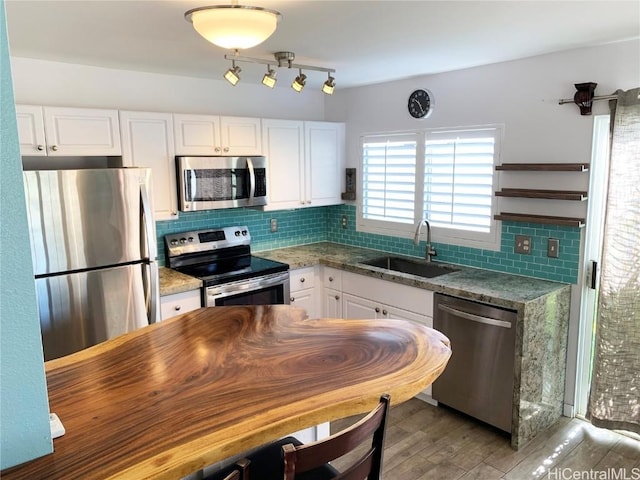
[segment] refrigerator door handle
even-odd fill
[[[149,276],[147,297],[148,305],[148,321],[150,325],[156,323],[160,320],[159,316],[160,312],[159,277],[158,266],[157,262],[153,261],[148,264],[149,268]]]
[[[144,225],[146,246],[149,259],[149,277],[147,283],[148,291],[146,292],[148,309],[147,307],[149,324],[156,323],[159,319],[159,304],[160,300],[159,291],[159,275],[157,261],[157,246],[155,236],[154,222],[147,190],[145,183],[140,185],[141,209]]]
[[[151,261],[155,261],[157,258],[157,246],[155,236],[154,222],[147,190],[146,185],[142,184],[140,186],[141,204],[145,233],[145,238],[148,256]]]

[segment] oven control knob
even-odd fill
[[[187,242],[186,238],[182,237],[184,238],[180,238],[180,244],[185,244]]]
[[[176,239],[172,239],[170,242],[171,245],[174,246],[178,245],[178,241]]]
[[[248,230],[243,230],[242,233],[243,236],[246,236],[248,232],[246,231]]]
[[[236,237],[240,236],[240,231],[238,230],[236,231],[234,232],[236,233],[234,233]]]
[[[194,239],[193,237],[189,237],[188,240],[191,244],[194,240]]]

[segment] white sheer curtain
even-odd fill
[[[604,240],[596,325],[594,357],[590,396],[587,416],[594,425],[605,428],[626,430],[640,433],[640,97],[640,87],[626,92],[617,91],[618,99],[612,102],[612,127],[610,167],[604,233]]]

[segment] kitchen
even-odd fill
[[[537,160],[564,162],[589,162],[592,126],[589,117],[580,117],[575,106],[557,106],[557,98],[573,96],[573,83],[590,80],[599,82],[598,95],[637,86],[637,40],[597,46],[420,78],[367,86],[335,93],[333,98],[325,100],[322,95],[304,91],[304,102],[278,89],[265,96],[264,87],[241,84],[233,90],[225,83],[192,78],[95,67],[16,57],[11,59],[16,104],[110,108],[133,111],[190,113],[347,122],[346,153],[347,166],[357,167],[359,132],[413,129],[417,125],[405,112],[406,96],[417,86],[427,85],[436,97],[436,109],[430,120],[436,126],[467,125],[505,123],[508,130],[503,147],[504,161],[533,162]],[[384,238],[356,232],[355,206],[348,204],[343,206],[310,208],[269,212],[224,210],[203,214],[180,215],[177,220],[159,221],[156,226],[159,243],[165,234],[213,226],[247,225],[253,236],[252,248],[255,252],[322,241],[335,241],[347,235],[346,243],[415,256],[423,256],[425,246],[414,247],[410,239],[392,239],[390,246]],[[568,278],[551,278],[575,285],[581,283],[580,260],[568,260]],[[455,253],[438,244],[439,260],[455,262]],[[579,298],[574,294],[570,338],[575,342],[576,314]],[[559,235],[551,228],[532,240],[534,244]],[[602,102],[594,104],[594,114],[606,113],[606,105]],[[278,220],[278,231],[271,234],[270,225],[272,217]],[[573,216],[572,206],[561,206],[566,216]],[[346,234],[340,225],[344,215],[348,217]],[[568,385],[569,399],[573,397],[573,386]],[[540,207],[529,201],[533,213]],[[579,253],[579,241],[574,250],[567,255]],[[111,85],[128,85],[114,90]],[[6,332],[3,313],[3,338]]]

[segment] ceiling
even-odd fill
[[[551,1],[384,1],[240,0],[241,3],[276,9],[283,15],[275,33],[261,45],[242,51],[240,55],[270,59],[275,51],[293,51],[297,55],[294,62],[336,69],[336,88],[344,88],[460,69],[559,51],[640,37],[640,1],[591,0]],[[16,56],[123,69],[219,79],[230,64],[223,55],[232,53],[209,43],[197,34],[184,18],[184,12],[192,8],[212,4],[230,4],[229,0],[90,0],[79,1],[44,0],[5,0],[11,56]],[[242,64],[242,82],[259,83],[266,69],[264,65]],[[307,72],[311,83],[321,83],[327,78],[323,72]],[[293,78],[298,72],[279,70],[279,78]]]

